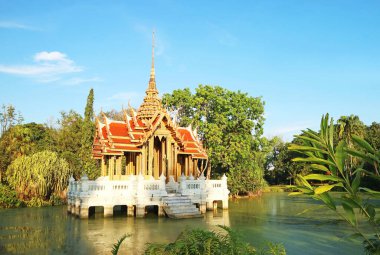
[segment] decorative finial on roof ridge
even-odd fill
[[[158,93],[156,86],[155,77],[155,71],[154,58],[155,38],[155,32],[153,29],[152,36],[152,57],[151,68],[149,84],[148,90],[155,91]]]

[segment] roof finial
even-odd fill
[[[155,39],[155,32],[153,29],[152,38],[152,63],[150,76],[149,87],[148,89],[151,90],[158,90],[156,89],[155,74],[154,59],[154,55]]]

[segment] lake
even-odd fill
[[[166,218],[159,218],[155,215],[149,213],[146,218],[129,218],[121,215],[110,218],[103,218],[100,213],[87,220],[80,220],[66,213],[66,206],[61,206],[38,208],[0,209],[0,254],[111,254],[112,244],[125,233],[132,235],[123,244],[120,254],[141,254],[146,242],[173,242],[181,231],[187,228],[201,228],[219,231],[218,224],[228,226],[240,232],[244,239],[257,247],[265,245],[267,241],[282,243],[286,248],[288,255],[307,254],[364,254],[359,241],[345,238],[352,233],[350,228],[345,222],[339,221],[337,217],[316,201],[303,197],[290,197],[285,193],[265,193],[261,198],[230,200],[229,211],[218,210],[216,214],[209,211],[204,218],[177,220]],[[314,209],[299,215],[297,214],[310,209]]]

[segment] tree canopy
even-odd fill
[[[241,171],[247,168],[254,173],[255,167],[251,164],[255,162],[255,153],[260,147],[260,138],[263,134],[264,112],[264,103],[260,97],[251,97],[246,93],[231,91],[218,86],[200,85],[196,89],[194,95],[188,88],[176,90],[171,94],[164,94],[163,99],[163,104],[167,106],[170,111],[176,112],[178,124],[182,126],[192,125],[193,128],[198,128],[198,132],[202,141],[207,150],[212,167],[214,176],[226,173],[230,175],[230,181],[235,180],[240,183],[247,174],[241,175]]]

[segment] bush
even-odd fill
[[[222,228],[227,231],[227,234],[220,234],[212,231],[202,230],[200,229],[186,230],[182,232],[174,243],[164,244],[148,244],[144,254],[148,255],[165,255],[186,254],[190,255],[207,254],[213,255],[238,254],[256,254],[255,248],[249,244],[242,241],[239,235],[228,227],[220,226]]]
[[[7,181],[9,182],[9,186],[15,190],[19,198],[24,201],[30,201],[27,205],[43,205],[42,201],[48,201],[52,195],[58,196],[67,188],[69,177],[72,173],[67,162],[55,153],[50,151],[42,151],[29,156],[22,156],[13,161],[7,170]]]
[[[0,208],[10,208],[19,207],[23,205],[23,203],[19,200],[18,200],[16,192],[10,188],[10,187],[3,184],[0,184]]]

